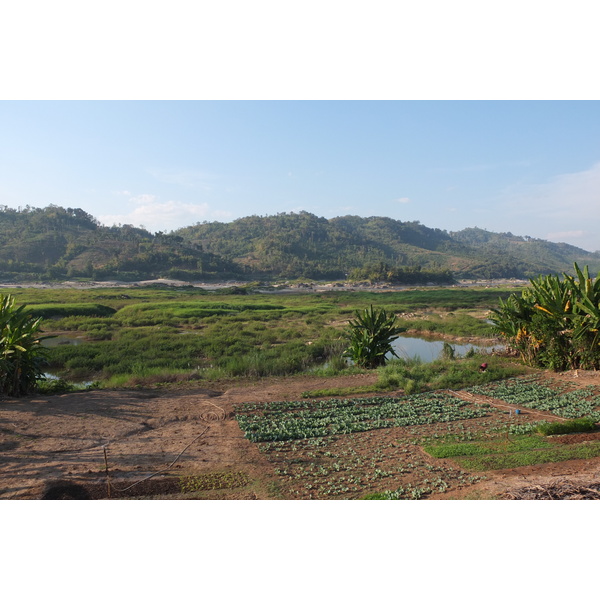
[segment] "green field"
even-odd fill
[[[210,380],[243,377],[285,376],[306,373],[329,375],[353,369],[341,356],[344,349],[343,330],[356,311],[371,305],[398,314],[400,325],[409,330],[440,334],[490,336],[491,330],[486,318],[487,312],[511,292],[507,289],[478,289],[438,288],[392,292],[265,293],[251,286],[213,292],[191,287],[146,287],[86,289],[49,289],[19,288],[9,290],[18,303],[25,303],[33,315],[43,316],[43,332],[77,335],[84,343],[69,345],[68,340],[48,350],[50,371],[67,380],[94,380],[103,386],[139,385],[203,379]],[[385,389],[398,384],[402,378],[387,371]],[[416,380],[423,377],[404,373],[403,377]],[[420,389],[424,381],[412,384]]]

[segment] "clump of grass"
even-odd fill
[[[329,388],[318,390],[308,391],[302,392],[301,397],[304,398],[320,398],[325,397],[348,396],[357,394],[378,392],[378,388],[374,385],[368,386],[340,387]]]
[[[143,387],[160,385],[165,384],[172,384],[183,383],[200,379],[202,374],[197,370],[170,370],[162,368],[150,368],[146,369],[141,369],[136,373],[117,374],[102,382],[102,386],[107,388],[130,387]]]
[[[81,383],[75,383],[59,378],[57,379],[48,379],[38,382],[37,392],[44,395],[56,395],[93,389],[99,388],[99,382]]]
[[[544,463],[559,462],[576,459],[587,459],[600,456],[600,442],[563,446],[556,448],[536,449],[506,454],[497,454],[469,457],[458,457],[454,459],[463,469],[479,471],[505,469]]]
[[[206,490],[231,489],[232,488],[243,487],[250,482],[246,474],[241,472],[223,472],[221,473],[207,473],[195,476],[182,477],[180,480],[180,490],[184,493]]]
[[[35,317],[52,318],[61,318],[77,316],[105,317],[109,317],[116,313],[115,309],[104,305],[93,303],[66,303],[62,304],[40,304],[27,307],[27,312]]]
[[[75,391],[77,389],[75,385],[63,379],[50,379],[48,380],[43,380],[38,383],[37,391],[41,394],[50,395],[56,395]]]
[[[548,447],[552,447],[551,442],[535,437],[528,436],[512,439],[502,439],[484,442],[452,443],[430,446],[426,446],[424,449],[427,453],[436,458],[448,458],[460,456],[483,456],[498,453],[508,453]]]
[[[550,422],[540,423],[535,430],[540,434],[544,436],[556,435],[572,433],[587,432],[597,430],[596,419],[589,417],[585,417],[561,422]]]
[[[302,393],[303,398],[313,398],[397,390],[401,390],[408,395],[441,389],[461,389],[472,385],[477,381],[486,382],[510,378],[528,372],[526,368],[519,365],[515,365],[496,357],[485,357],[489,365],[485,373],[478,372],[482,356],[468,358],[445,360],[441,359],[428,363],[423,363],[420,358],[398,359],[389,361],[386,365],[377,369],[378,379],[376,383],[368,386],[360,386],[348,388],[330,388]],[[349,367],[348,373],[353,373],[356,367]]]
[[[384,492],[375,492],[367,494],[361,498],[364,500],[393,500],[400,499],[400,494],[396,491],[386,491]]]
[[[424,363],[417,358],[407,360],[403,359],[389,361],[386,365],[378,369],[378,385],[380,390],[403,388],[408,393],[416,393],[424,390],[447,389],[460,389],[472,385],[476,382],[486,382],[514,377],[527,371],[524,367],[512,364],[497,357],[485,357],[489,365],[485,372],[481,373],[479,367],[481,360],[481,355],[468,358],[456,359],[441,359],[428,363]]]

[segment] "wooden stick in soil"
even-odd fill
[[[103,446],[105,463],[105,468],[107,480],[107,493],[109,500],[111,497],[111,489],[109,471],[107,457],[107,453],[106,446]]]

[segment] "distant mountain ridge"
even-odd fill
[[[345,278],[354,271],[380,270],[381,266],[401,270],[419,269],[434,272],[449,272],[458,278],[527,278],[543,273],[557,273],[572,270],[573,262],[589,265],[592,271],[600,269],[600,252],[593,253],[565,244],[515,236],[510,233],[494,233],[475,228],[467,229],[454,233],[427,227],[418,222],[404,222],[385,217],[368,217],[346,216],[329,219],[303,212],[261,217],[253,216],[241,218],[231,223],[203,223],[178,230],[177,234],[190,243],[200,245],[204,250],[261,272],[289,277],[328,278]]]
[[[0,206],[0,281],[55,280],[78,278],[131,280],[164,277],[195,281],[277,279],[366,279],[416,283],[449,281],[453,278],[527,278],[546,273],[571,272],[573,262],[589,266],[593,273],[600,271],[600,252],[592,253],[570,245],[471,228],[453,232],[430,228],[416,221],[404,222],[385,217],[342,216],[328,219],[305,212],[243,217],[230,223],[203,222],[171,232],[152,233],[130,225],[104,226],[83,210],[51,205],[45,208],[27,208],[20,210]]]

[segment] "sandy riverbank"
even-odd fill
[[[430,287],[467,288],[478,287],[489,288],[501,286],[522,286],[528,284],[526,280],[501,279],[503,280],[479,280],[475,281],[465,280],[452,285],[445,286],[433,285],[394,285],[382,283],[371,284],[367,283],[325,282],[269,284],[262,284],[255,287],[256,291],[264,293],[296,293],[301,292],[308,293],[313,292],[320,293],[330,291],[400,291]],[[72,281],[41,283],[37,282],[7,283],[0,283],[0,289],[36,288],[43,289],[60,289],[64,288],[87,289],[126,288],[156,286],[183,287],[192,287],[207,290],[221,290],[234,287],[242,287],[247,286],[248,282],[231,281],[221,282],[193,282],[161,278],[151,280],[128,282],[115,280],[98,282],[94,281]]]

